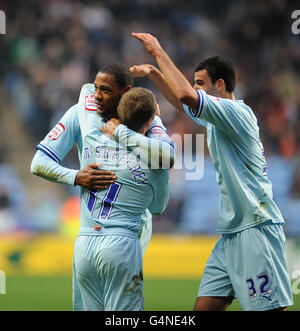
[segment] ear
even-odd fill
[[[126,85],[121,91],[121,93],[122,95],[129,91],[132,87],[131,85]]]
[[[223,79],[218,79],[216,83],[216,87],[219,91],[220,90],[226,89],[225,83]]]
[[[154,118],[149,118],[151,119],[148,119],[142,128],[140,132],[140,133],[145,135],[151,128],[152,124]]]
[[[157,106],[155,115],[160,116],[161,115],[160,112],[160,108],[158,103],[156,103]]]

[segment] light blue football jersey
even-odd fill
[[[267,167],[262,143],[260,139],[257,120],[250,107],[240,100],[233,100],[208,96],[204,90],[197,90],[199,101],[198,109],[192,109],[183,104],[184,111],[198,124],[207,127],[207,144],[216,172],[216,179],[221,191],[219,202],[219,216],[217,224],[217,233],[234,233],[260,224],[268,220],[274,223],[284,223],[282,215],[273,199],[272,185],[267,176]]]
[[[84,107],[80,109],[79,103],[69,109],[62,118],[46,137],[38,144],[37,148],[51,158],[56,163],[50,165],[39,157],[37,160],[38,166],[42,166],[38,174],[50,180],[66,184],[73,184],[78,170],[71,170],[60,166],[59,164],[71,149],[76,141],[81,170],[87,164],[96,162],[102,163],[101,168],[115,171],[118,178],[115,184],[111,185],[107,191],[97,192],[81,189],[81,215],[80,234],[97,234],[93,226],[100,225],[104,228],[117,228],[121,227],[130,231],[141,232],[144,237],[140,239],[144,251],[151,235],[151,215],[149,210],[153,213],[161,213],[167,205],[168,197],[168,170],[158,170],[141,169],[138,160],[134,160],[131,152],[125,172],[124,164],[126,157],[121,160],[118,155],[127,156],[127,149],[121,154],[122,148],[116,147],[118,144],[101,133],[99,128],[105,124],[105,120],[97,114],[93,96],[94,88],[92,84],[88,84],[88,93],[84,97]],[[150,146],[158,149],[162,146],[170,150],[166,158],[173,159],[175,154],[174,145],[167,135],[159,117],[155,117],[152,128],[146,137],[130,130],[126,131],[130,137],[136,135],[138,144],[146,150],[149,146],[148,140],[160,140],[159,144]],[[80,110],[88,115],[85,128],[83,118],[80,123]],[[120,130],[120,142],[125,137],[124,130]],[[122,160],[123,167],[118,166]],[[130,187],[130,193],[125,189]]]
[[[85,84],[81,91],[78,106],[78,114],[81,130],[83,146],[82,148],[81,165],[83,167],[91,163],[101,163],[101,169],[114,171],[117,177],[115,183],[110,185],[106,191],[102,190],[94,191],[83,189],[81,191],[81,228],[78,234],[88,234],[95,233],[93,226],[99,225],[105,229],[122,228],[137,232],[141,232],[141,216],[147,207],[152,214],[160,213],[167,207],[169,187],[168,185],[169,173],[168,169],[153,169],[146,167],[140,159],[140,155],[133,152],[128,146],[124,146],[119,143],[113,138],[102,134],[99,128],[105,124],[104,119],[97,114],[95,105],[92,101],[93,99],[94,87],[92,84]],[[151,140],[124,127],[126,126],[120,125],[121,129],[125,129],[129,136],[136,136],[136,146],[143,140]],[[122,135],[117,135],[117,140]],[[170,144],[166,145],[171,148]]]

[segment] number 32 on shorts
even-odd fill
[[[271,297],[273,292],[270,286],[270,278],[267,274],[263,274],[258,276],[254,279],[249,277],[246,281],[246,282],[248,286],[248,294],[250,299],[253,299],[257,297],[257,296],[258,291],[260,295],[265,298],[271,301]]]

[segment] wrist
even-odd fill
[[[162,48],[161,48],[157,50],[156,50],[154,54],[153,55],[156,59],[156,60],[165,56],[166,54]]]
[[[113,133],[113,135],[116,141],[118,142],[119,140],[119,134],[120,130],[122,127],[122,126],[120,123],[115,129]]]
[[[80,183],[79,176],[80,170],[78,170],[75,176],[74,181],[74,186],[80,186],[79,181]]]
[[[160,75],[160,71],[153,65],[149,65],[149,72],[148,74],[149,78],[156,77],[159,73]]]

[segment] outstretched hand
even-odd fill
[[[130,70],[133,76],[136,77],[144,77],[149,75],[150,74],[153,67],[152,65],[148,64],[143,64],[141,65],[135,65],[131,67],[130,66]]]
[[[162,47],[161,46],[156,37],[152,36],[151,34],[145,33],[132,33],[132,36],[141,41],[149,54],[155,57],[162,53],[163,51]]]

